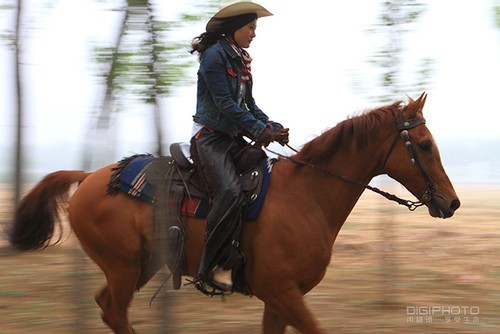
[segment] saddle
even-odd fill
[[[237,171],[240,175],[240,180],[243,192],[247,195],[248,199],[247,204],[248,205],[256,201],[262,189],[262,176],[264,172],[262,166],[258,164],[261,160],[268,157],[263,150],[256,146],[249,145],[243,148],[236,157],[236,161]],[[170,153],[175,164],[179,167],[177,175],[174,174],[172,181],[184,186],[188,196],[195,197],[207,200],[207,196],[199,177],[197,176],[196,169],[192,161],[189,157],[189,145],[182,143],[173,143],[170,147]]]
[[[189,145],[184,143],[175,143],[170,146],[171,157],[165,157],[155,158],[145,169],[145,179],[156,188],[156,199],[153,203],[155,217],[153,227],[156,237],[166,239],[167,264],[172,273],[174,289],[179,289],[181,285],[181,276],[187,274],[184,250],[184,221],[186,217],[204,218],[208,212],[208,199],[202,183],[197,173],[197,169],[189,157]],[[243,221],[255,220],[263,203],[270,177],[270,173],[275,159],[269,159],[261,148],[248,145],[236,157],[236,164],[245,198],[242,215]],[[239,242],[235,245],[230,245],[235,260],[237,269],[234,273],[234,290],[244,294],[251,294],[244,280],[243,268],[244,264],[244,256]],[[165,217],[165,205],[170,209]],[[241,236],[237,235],[234,240],[239,240]],[[166,198],[157,194],[167,194]],[[165,221],[169,222],[165,230]]]
[[[178,167],[178,173],[173,175],[170,192],[174,199],[169,203],[173,209],[171,212],[176,219],[170,219],[170,226],[168,230],[170,244],[175,255],[170,264],[170,268],[173,276],[174,289],[179,289],[181,284],[181,275],[187,274],[185,266],[184,241],[182,221],[184,217],[191,216],[198,217],[205,217],[208,212],[208,199],[204,191],[204,187],[196,173],[196,169],[193,163],[188,157],[189,147],[185,144],[175,143],[170,146],[170,153],[174,162]],[[267,180],[270,171],[267,167],[267,157],[263,150],[259,147],[248,145],[235,157],[236,169],[240,176],[240,182],[245,198],[245,203],[242,214],[243,220],[252,220],[256,219],[264,197],[262,193],[263,185],[267,189]],[[234,289],[245,294],[251,294],[244,282],[243,270],[245,259],[239,241],[241,228],[238,228],[233,240],[238,241],[229,245],[229,257],[234,267],[233,273]],[[208,295],[209,292],[200,290]],[[174,251],[174,244],[177,244]]]

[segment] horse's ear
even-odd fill
[[[422,112],[426,101],[427,95],[426,91],[425,93],[424,91],[417,100],[419,102],[418,105],[417,110],[418,112]]]
[[[426,92],[423,92],[417,100],[413,100],[410,96],[409,99],[410,101],[407,108],[408,114],[409,112],[408,118],[410,118],[415,117],[417,113],[422,113],[423,108],[425,104],[427,96]]]

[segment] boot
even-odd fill
[[[224,270],[223,267],[218,265],[212,269],[211,276],[211,284],[215,286],[218,289],[224,291],[232,291],[233,284],[232,277],[232,269]]]

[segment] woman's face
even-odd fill
[[[234,32],[234,39],[237,45],[242,48],[248,48],[254,37],[256,37],[255,30],[256,32],[257,24],[257,19],[255,19],[255,20],[242,27]]]

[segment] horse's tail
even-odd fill
[[[82,171],[57,171],[46,176],[28,193],[22,198],[15,212],[14,221],[8,233],[9,239],[12,245],[16,248],[23,251],[41,249],[45,248],[51,244],[51,240],[54,234],[56,221],[61,226],[59,216],[61,208],[66,211],[69,198],[69,190],[72,184],[76,182],[82,182],[90,173]],[[60,238],[55,243],[61,240]]]

